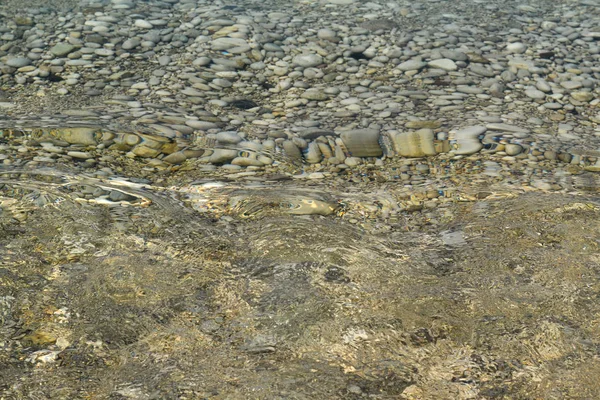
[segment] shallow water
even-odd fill
[[[416,398],[470,398],[474,396],[515,398],[596,396],[595,383],[585,381],[598,370],[595,315],[600,312],[594,299],[600,283],[598,263],[600,201],[598,197],[557,194],[524,194],[514,198],[452,203],[437,209],[402,213],[394,220],[378,219],[349,223],[340,205],[354,189],[349,184],[344,195],[317,183],[308,188],[295,182],[199,182],[184,188],[159,188],[122,179],[104,180],[49,169],[3,173],[0,191],[3,212],[0,216],[2,259],[3,376],[6,398],[25,396],[158,398],[360,398],[364,395],[390,399],[416,392]],[[85,201],[72,193],[97,190],[122,192],[131,197],[118,203]],[[328,212],[296,213],[308,204]],[[44,386],[34,390],[28,383],[34,380]]]

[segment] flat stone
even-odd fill
[[[65,64],[69,66],[84,66],[91,65],[93,62],[91,60],[77,59],[73,59],[72,60],[68,60]]]
[[[140,157],[147,158],[152,158],[158,156],[160,153],[160,151],[156,149],[151,148],[147,146],[142,145],[138,145],[132,149],[132,153]]]
[[[68,43],[58,43],[50,49],[50,52],[55,56],[59,57],[63,57],[74,51],[75,51],[76,47]]]
[[[544,99],[545,99],[546,95],[545,93],[539,90],[531,88],[530,88],[525,91],[525,95],[530,98],[539,100]]]
[[[480,75],[486,77],[494,77],[496,74],[496,72],[482,65],[478,64],[470,64],[469,67],[472,72],[478,75]]]
[[[131,38],[133,39],[128,39],[123,42],[122,47],[125,50],[129,50],[133,49],[137,47],[141,44],[141,40],[137,38]]]
[[[292,61],[294,65],[305,68],[314,67],[319,65],[323,63],[323,59],[320,55],[316,54],[302,54],[294,57]]]
[[[517,126],[503,123],[491,123],[486,126],[490,130],[494,130],[510,132],[528,132],[528,130]]]
[[[31,64],[32,60],[26,57],[11,57],[6,60],[5,64],[11,67],[16,68],[20,68]]]
[[[571,97],[576,100],[582,102],[589,102],[594,99],[594,94],[590,92],[582,91],[578,91],[580,92],[575,92],[571,93]]]
[[[427,63],[420,60],[412,59],[414,60],[409,60],[402,63],[395,67],[398,69],[402,71],[406,71],[419,70],[427,66]]]
[[[154,26],[151,23],[145,20],[141,19],[137,19],[134,24],[136,27],[144,29],[150,29]]]
[[[246,40],[239,38],[222,37],[224,38],[217,38],[211,42],[211,48],[217,51],[228,50],[236,47],[243,46],[247,46]]]
[[[468,60],[468,56],[464,53],[460,51],[456,50],[441,50],[441,55],[445,58],[455,61],[466,61]]]
[[[186,88],[182,90],[181,93],[187,96],[196,97],[201,97],[205,95],[206,94],[202,91],[194,88]]]
[[[563,88],[571,90],[580,88],[583,86],[582,82],[578,81],[562,81],[564,82],[560,82],[560,84]]]
[[[235,132],[231,131],[223,131],[225,132],[221,132],[217,133],[216,138],[218,142],[225,144],[236,144],[240,143],[243,139]]]
[[[323,101],[329,99],[329,96],[320,90],[316,89],[309,89],[302,94],[301,97],[309,100],[318,101]]]
[[[93,155],[87,152],[77,151],[71,151],[67,152],[67,154],[68,156],[79,159],[88,159],[93,158]]]
[[[477,125],[475,126],[471,126],[463,128],[459,130],[455,133],[455,136],[460,137],[467,137],[471,138],[480,136],[481,135],[487,131],[487,128],[483,126]]]
[[[541,91],[546,93],[550,93],[552,92],[552,88],[545,80],[539,79],[536,83],[536,88]]]
[[[561,109],[563,106],[563,105],[559,103],[549,102],[548,103],[544,103],[543,106],[548,109],[555,110]]]
[[[421,129],[425,128],[434,129],[441,127],[441,122],[437,121],[410,121],[405,124],[406,128],[417,129]]]
[[[232,165],[245,166],[255,166],[259,167],[264,165],[262,162],[257,159],[252,158],[248,157],[235,157],[231,162]]]
[[[526,45],[520,42],[513,42],[515,43],[510,43],[506,46],[506,50],[510,53],[516,54],[520,54],[524,53],[527,49]]]
[[[186,125],[191,127],[192,128],[200,130],[206,130],[218,128],[218,126],[216,123],[208,121],[193,120],[189,120],[185,122]]]
[[[446,58],[447,59],[440,59],[429,61],[428,65],[430,67],[442,69],[448,71],[454,71],[458,69],[458,67],[454,61],[450,59]]]
[[[221,164],[232,160],[238,156],[238,150],[219,149],[215,149],[213,153],[209,158],[209,162],[213,164]]]
[[[318,138],[316,137],[325,136],[334,136],[334,131],[318,128],[309,128],[298,132],[298,136],[304,139],[311,140]]]

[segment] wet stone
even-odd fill
[[[66,43],[60,43],[53,46],[50,50],[50,52],[55,56],[59,57],[63,57],[69,54],[74,51],[75,51],[76,47],[70,44]]]
[[[310,67],[314,67],[319,65],[323,63],[323,59],[320,55],[316,54],[304,54],[293,57],[293,63],[298,66],[306,68]]]
[[[12,58],[8,58],[5,62],[5,64],[11,67],[18,68],[24,67],[31,64],[32,60],[26,57],[10,57]]]
[[[68,156],[79,159],[89,159],[93,158],[93,155],[91,153],[78,151],[68,151],[67,154]]]
[[[397,66],[396,68],[402,71],[406,71],[419,70],[428,65],[424,62],[420,60],[410,60],[402,63]]]
[[[440,59],[436,60],[433,60],[428,63],[429,67],[435,68],[439,68],[448,71],[454,71],[458,69],[458,68],[454,61],[450,59]]]

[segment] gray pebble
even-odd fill
[[[402,71],[420,70],[420,69],[424,68],[428,64],[420,60],[414,59],[402,63],[395,67],[398,69]]]
[[[302,54],[294,57],[292,61],[296,66],[307,68],[310,67],[314,67],[319,65],[323,63],[323,59],[320,55],[316,54]]]
[[[20,68],[31,64],[32,60],[26,57],[10,57],[12,58],[8,58],[5,64],[11,67],[18,68]]]

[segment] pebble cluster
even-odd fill
[[[67,11],[50,6],[27,9],[0,8],[5,23],[0,29],[1,127],[0,159],[6,166],[39,166],[69,162],[107,176],[114,174],[111,164],[120,155],[143,162],[145,173],[197,169],[239,179],[265,172],[287,173],[295,165],[295,178],[317,180],[355,171],[376,169],[384,181],[398,181],[409,187],[419,186],[436,176],[464,175],[467,184],[473,172],[500,179],[515,179],[526,185],[545,190],[570,189],[571,177],[600,170],[599,87],[600,34],[596,4],[591,0],[531,6],[509,1],[500,5],[475,2],[458,6],[434,0],[424,3],[341,0],[302,1],[284,5],[270,0],[258,7],[249,2],[175,1],[95,0],[81,2]]]

